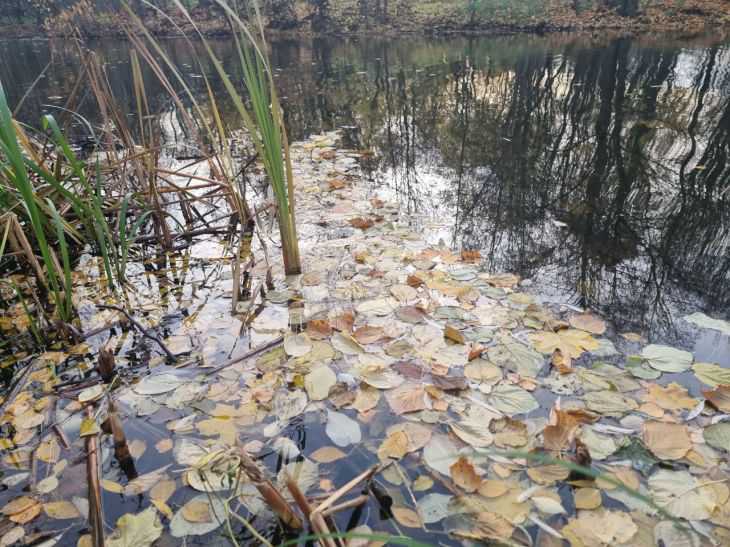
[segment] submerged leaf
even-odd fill
[[[162,534],[163,527],[159,520],[156,510],[152,507],[149,507],[137,515],[125,514],[117,520],[117,528],[111,536],[105,540],[105,544],[109,547],[148,547],[159,538]]]
[[[343,413],[327,410],[327,418],[326,433],[335,444],[340,447],[345,447],[354,444],[361,442],[362,437],[359,423],[353,420]]]

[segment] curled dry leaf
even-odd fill
[[[468,493],[475,492],[480,485],[481,480],[474,467],[463,455],[454,463],[450,467],[450,475],[455,484]]]
[[[706,390],[702,392],[703,396],[716,408],[721,411],[726,413],[730,413],[730,385],[719,385],[715,390]]]
[[[572,441],[575,432],[580,425],[594,422],[600,417],[583,409],[570,409],[566,410],[554,409],[553,413],[555,424],[546,426],[543,432],[544,443],[544,447],[549,450],[562,450],[568,447]]]

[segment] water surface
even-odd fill
[[[727,318],[730,308],[730,45],[712,38],[610,38],[567,35],[474,37],[330,40],[310,39],[274,42],[272,56],[292,138],[345,127],[349,146],[374,152],[364,167],[375,188],[388,188],[435,240],[457,248],[479,249],[489,270],[514,272],[529,280],[543,298],[601,310],[622,330],[644,331],[651,337],[682,343],[677,317],[696,310]],[[96,54],[104,64],[111,88],[131,121],[134,117],[129,45],[122,41],[95,42],[81,54],[69,43],[30,40],[0,43],[0,77],[15,105],[48,63],[52,63],[18,111],[21,120],[36,124],[41,112],[57,112],[73,89],[82,60]],[[162,42],[167,54],[184,72],[191,87],[203,96],[203,71],[211,78],[227,123],[235,124],[236,116],[209,62],[199,63],[189,44],[180,39]],[[166,114],[167,140],[185,140],[176,131],[175,108],[149,71],[145,75],[152,109]],[[82,86],[75,109],[94,123],[99,123],[90,91]],[[212,46],[234,75],[236,59],[231,40],[221,39]],[[707,359],[717,361],[728,346],[703,345]],[[78,120],[69,122],[80,140],[89,133]]]

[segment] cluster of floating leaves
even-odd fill
[[[285,476],[292,475],[306,494],[319,497],[333,491],[338,467],[351,458],[364,466],[379,462],[385,466],[375,479],[390,501],[387,521],[370,518],[355,530],[417,535],[437,533],[441,543],[475,540],[522,544],[587,546],[728,544],[729,535],[730,370],[713,363],[695,362],[691,352],[646,342],[636,333],[613,333],[596,313],[544,307],[521,289],[518,277],[481,271],[479,254],[431,246],[404,224],[396,208],[372,197],[356,176],[358,154],[335,149],[332,133],[292,147],[297,169],[299,219],[309,231],[303,241],[306,273],[268,293],[266,306],[251,325],[260,343],[285,333],[283,344],[208,376],[205,371],[215,360],[187,373],[162,368],[135,384],[112,392],[117,405],[139,421],[155,427],[156,443],[131,438],[128,449],[134,461],[172,461],[131,479],[108,465],[102,485],[107,493],[144,500],[143,510],[120,517],[107,545],[149,545],[167,532],[175,538],[206,535],[222,528],[229,508],[263,524],[273,518],[257,490],[234,470],[237,449],[256,457],[275,452],[280,466],[269,470],[283,492]],[[23,540],[35,519],[85,522],[89,507],[82,490],[70,494],[58,484],[73,484],[74,468],[54,435],[47,434],[46,409],[55,403],[53,366],[61,351],[36,358],[29,385],[6,409],[2,421],[14,435],[3,440],[4,485],[12,492],[28,491],[9,498],[0,511],[13,526],[4,528],[1,545]],[[105,389],[94,385],[57,412],[57,416],[74,416],[85,402],[105,399]],[[684,319],[698,327],[730,334],[730,324],[698,313]],[[77,440],[98,434],[102,415],[66,429]],[[293,438],[293,426],[303,426],[315,444]],[[692,395],[684,385],[690,380],[703,386]],[[108,445],[104,445],[104,460],[114,457]]]

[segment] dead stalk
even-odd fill
[[[289,504],[266,477],[264,470],[241,448],[239,451],[240,464],[243,470],[273,511],[285,525],[292,529],[298,530],[303,528],[302,522],[294,512]]]
[[[92,543],[93,547],[104,547],[103,512],[100,482],[100,476],[98,453],[98,435],[91,435],[86,437],[87,465],[87,476],[89,507],[89,519],[91,530]],[[92,405],[88,405],[85,410],[87,419],[93,419],[94,413]]]

